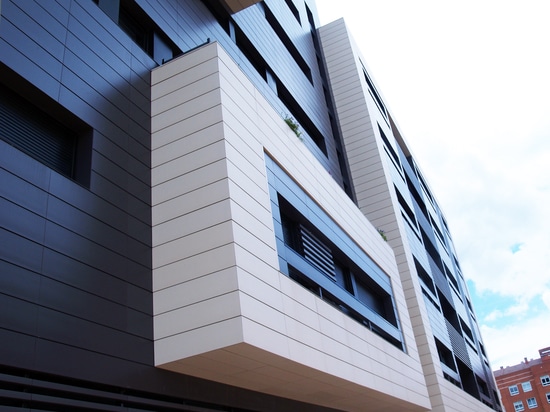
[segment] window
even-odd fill
[[[389,277],[322,209],[309,199],[305,200],[307,196],[297,184],[273,160],[266,156],[266,163],[272,203],[273,220],[277,237],[277,246],[281,271],[322,299],[403,351],[403,338],[400,330]]]
[[[285,0],[286,3],[289,8],[298,22],[301,23],[300,15],[298,10],[294,4],[292,0]]]
[[[550,403],[550,393],[547,393],[546,396],[547,402]]]
[[[524,411],[524,406],[522,401],[518,401],[513,403],[514,409],[516,412],[523,411]]]
[[[517,395],[519,392],[517,385],[512,385],[514,386],[510,386],[509,389],[510,395]]]
[[[524,392],[528,392],[532,390],[532,387],[530,381],[526,382],[524,382],[521,384]]]
[[[262,2],[265,14],[265,18],[272,28],[277,35],[280,40],[294,60],[311,84],[313,84],[313,82],[311,70],[306,62],[284,29],[266,4]]]
[[[0,76],[10,87],[0,84],[0,139],[57,172],[86,186],[89,184],[91,149],[91,129],[79,119],[53,100],[8,70],[0,70]]]
[[[153,21],[134,1],[124,0],[94,0],[101,10],[105,12],[135,43],[160,65],[182,54],[182,52],[179,48]]]
[[[357,300],[393,325],[398,326],[391,301],[391,295],[376,283],[372,278],[320,231],[313,225],[280,194],[278,200],[283,238],[284,243],[301,257],[317,271],[333,281],[338,286],[354,296]],[[303,274],[315,282],[315,275],[306,273]],[[333,290],[329,290],[336,298],[340,295]],[[345,302],[338,302],[338,305],[345,304]]]
[[[532,397],[527,399],[527,404],[529,409],[536,408],[537,406],[537,402],[535,397]]]
[[[547,386],[550,385],[550,376],[548,375],[543,375],[545,376],[541,376],[540,379],[543,386]]]
[[[385,118],[387,118],[387,112],[384,104],[377,90],[368,74],[366,69],[363,64],[364,63],[361,63],[362,65],[364,77],[367,84],[370,92],[380,111]]]

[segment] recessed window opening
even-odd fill
[[[412,224],[417,225],[417,222],[416,217],[414,213],[396,186],[394,186],[398,201],[402,209],[410,220]]]
[[[398,170],[401,171],[401,163],[399,157],[390,143],[387,137],[379,124],[378,126],[379,132],[384,143],[385,148],[388,153],[389,151],[389,154]]]
[[[431,277],[428,273],[418,261],[415,257],[413,257],[418,276],[427,287],[434,296],[437,296],[435,287],[434,282]]]
[[[473,342],[474,342],[474,337],[471,330],[467,325],[464,320],[460,317],[459,316],[460,320],[461,327],[465,335]]]
[[[0,84],[0,139],[1,139],[55,171],[84,185],[89,185],[92,129],[78,119],[67,110],[37,89],[15,76],[7,69],[0,67],[0,75],[5,80],[15,78],[10,84],[24,91],[25,97],[4,85]],[[35,103],[40,104],[40,108]]]
[[[338,308],[402,350],[404,350],[402,333],[400,329],[393,294],[391,279],[343,230],[325,213],[279,165],[266,155],[266,161],[271,197],[273,218],[281,271]]]
[[[362,62],[361,62],[363,70],[364,77],[369,89],[370,93],[378,107],[385,120],[387,121],[387,112],[384,104],[382,100],[367,71]]]
[[[301,24],[301,21],[300,14],[297,8],[292,0],[285,0],[285,2],[292,13],[298,22],[299,23]]]
[[[455,308],[451,304],[444,296],[443,294],[439,292],[439,298],[444,317],[457,331],[460,331],[461,329],[457,314]]]
[[[421,210],[425,217],[429,216],[428,215],[427,207],[426,206],[416,187],[407,174],[405,176],[407,184],[409,191],[413,197],[420,210]]]
[[[134,1],[128,0],[93,0],[99,7],[103,11],[144,51],[158,64],[161,65],[182,54],[182,51]]]
[[[439,306],[432,296],[426,289],[422,284],[421,286],[422,292],[424,297],[433,305],[438,312],[441,312],[441,310]]]
[[[324,136],[323,135],[302,108],[296,101],[292,95],[284,85],[278,80],[278,96],[288,109],[306,133],[326,157],[328,155]]]
[[[469,366],[468,366],[458,358],[455,358],[457,365],[460,377],[461,382],[463,387],[463,390],[476,398],[476,399],[481,400],[478,387],[476,382],[475,375]]]
[[[311,70],[310,68],[290,38],[287,33],[283,28],[267,5],[264,2],[260,3],[263,7],[265,15],[267,21],[292,57],[311,84],[313,84],[313,80]]]
[[[420,183],[420,185],[424,192],[431,202],[433,204],[435,203],[434,199],[429,189],[428,190],[428,186],[422,176],[422,175],[418,169],[416,169],[416,172],[418,180]]]
[[[440,229],[435,219],[430,215],[429,216],[430,223],[435,233],[436,234],[440,241],[442,246],[446,249],[448,248],[446,247],[443,234]]]
[[[449,349],[441,342],[436,338],[435,339],[436,346],[440,362],[452,370],[452,371],[457,372],[457,369],[452,351]]]
[[[423,243],[426,250],[433,261],[443,274],[445,273],[441,257],[437,249],[431,240],[425,232],[421,226],[420,230],[422,237]]]
[[[203,4],[209,9],[218,22],[234,40],[239,49],[252,65],[261,77],[269,84],[270,88],[276,92],[278,97],[288,110],[288,114],[294,118],[308,137],[309,137],[326,157],[328,155],[324,136],[291,94],[268,64],[235,21],[230,17],[226,11],[203,0]]]
[[[487,384],[480,376],[476,375],[476,380],[479,388],[482,394],[486,396],[486,397],[490,397],[489,389]]]
[[[456,279],[454,274],[451,271],[446,264],[443,264],[444,268],[444,272],[451,285],[454,289],[456,293],[460,300],[462,300],[460,293],[459,285]]]
[[[341,288],[352,294],[354,298],[381,316],[393,325],[397,327],[397,320],[394,312],[390,295],[378,285],[348,257],[317,229],[283,197],[279,195],[278,200],[284,240],[285,244],[301,256],[320,272],[330,279]]]

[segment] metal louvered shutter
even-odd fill
[[[0,138],[20,150],[51,168],[67,176],[72,176],[76,144],[76,140],[73,136],[73,132],[29,102],[5,87],[0,87]]]
[[[300,225],[300,230],[304,255],[305,259],[307,260],[320,271],[332,279],[336,280],[334,262],[331,250],[327,247],[308,230],[302,225]]]

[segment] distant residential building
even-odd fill
[[[546,411],[550,411],[550,346],[539,350],[540,358],[529,360],[525,359],[523,363],[508,367],[502,367],[494,373],[498,388],[500,392],[503,406],[507,412],[517,412],[529,410]]]

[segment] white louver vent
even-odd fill
[[[335,279],[335,271],[334,262],[331,250],[327,247],[308,230],[304,226],[300,225],[300,230],[302,241],[304,256],[306,260],[307,260],[321,272],[332,279]]]

